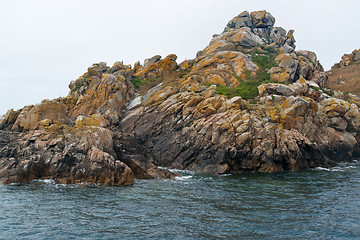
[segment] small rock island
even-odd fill
[[[44,100],[39,104],[26,106],[16,111],[10,110],[0,119],[0,181],[4,183],[27,182],[36,179],[52,179],[60,183],[73,184],[81,183],[115,185],[132,185],[135,179],[174,178],[179,175],[166,169],[185,169],[214,174],[238,174],[249,171],[272,173],[290,170],[303,170],[320,166],[327,167],[359,157],[360,123],[360,98],[353,94],[340,92],[329,88],[329,78],[313,52],[295,49],[294,31],[274,26],[275,18],[267,11],[248,12],[244,11],[229,22],[222,33],[214,35],[209,45],[197,53],[196,58],[178,64],[176,55],[172,54],[164,58],[158,55],[132,66],[117,62],[111,67],[102,62],[90,66],[87,72],[71,83],[68,96],[50,100]]]

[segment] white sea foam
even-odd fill
[[[329,169],[331,170],[329,171],[336,172],[344,172],[345,171],[344,167],[333,167]]]
[[[321,167],[316,167],[315,170],[324,171],[332,171],[330,169]]]
[[[177,176],[176,178],[175,176],[175,180],[185,180],[190,179],[194,176],[180,176],[182,177]]]
[[[340,167],[325,168],[323,167],[316,167],[315,170],[321,171],[336,172],[344,172],[344,169]]]
[[[358,168],[359,168],[359,161],[357,160],[355,160],[349,163],[341,163],[338,165],[334,167],[328,168],[320,167],[316,167],[315,170],[321,171],[338,172],[352,171]]]
[[[47,184],[56,184],[56,181],[51,179],[35,179],[37,180],[32,180],[32,182],[37,182]]]
[[[182,175],[195,175],[195,171],[187,170],[174,169],[165,167],[158,166],[158,168],[163,169],[169,170],[169,171],[181,174]]]
[[[220,177],[223,177],[232,176],[232,174],[221,174]]]

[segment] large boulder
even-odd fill
[[[251,27],[252,25],[252,23],[249,12],[247,11],[245,11],[239,14],[239,15],[235,17],[230,21],[229,22],[226,27],[225,30],[226,31],[230,29],[238,29],[244,27]]]
[[[252,27],[259,28],[269,28],[273,27],[274,23],[275,23],[275,19],[269,12],[265,11],[254,11],[256,12],[251,12]]]

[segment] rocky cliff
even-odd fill
[[[335,64],[330,70],[325,73],[328,77],[329,85],[330,87],[342,92],[355,94],[359,96],[360,94],[360,49],[354,50],[351,54],[347,54],[343,55],[340,62]]]
[[[214,35],[209,45],[197,53],[196,58],[178,64],[173,54],[163,58],[155,56],[133,66],[117,62],[110,68],[103,62],[89,67],[87,72],[69,85],[71,91],[67,97],[44,101],[39,104],[27,106],[17,111],[10,110],[0,119],[0,177],[4,183],[28,181],[39,178],[49,178],[65,183],[133,184],[135,178],[171,178],[178,175],[158,166],[207,172],[214,174],[239,173],[246,171],[272,172],[306,169],[319,166],[328,166],[357,157],[359,153],[360,99],[354,95],[341,93],[327,88],[325,73],[314,52],[295,50],[294,30],[287,31],[280,27],[274,27],[275,19],[269,12],[259,11],[250,13],[245,11],[231,20],[222,33]]]

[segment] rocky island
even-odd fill
[[[68,96],[50,100],[44,100],[39,104],[26,106],[16,111],[10,110],[0,119],[0,178],[2,183],[25,182],[35,179],[53,179],[60,183],[94,183],[114,185],[129,185],[134,183],[134,179],[172,178],[179,175],[166,169],[187,169],[214,174],[237,173],[252,171],[269,173],[290,170],[302,170],[320,166],[327,167],[359,156],[360,124],[360,98],[350,93],[343,93],[329,88],[328,77],[314,52],[295,49],[294,31],[274,26],[275,18],[267,11],[245,12],[231,19],[222,33],[214,35],[209,45],[197,53],[196,58],[178,64],[176,55],[171,54],[164,58],[155,56],[133,66],[117,62],[111,67],[102,62],[89,67],[87,72],[71,83]]]

